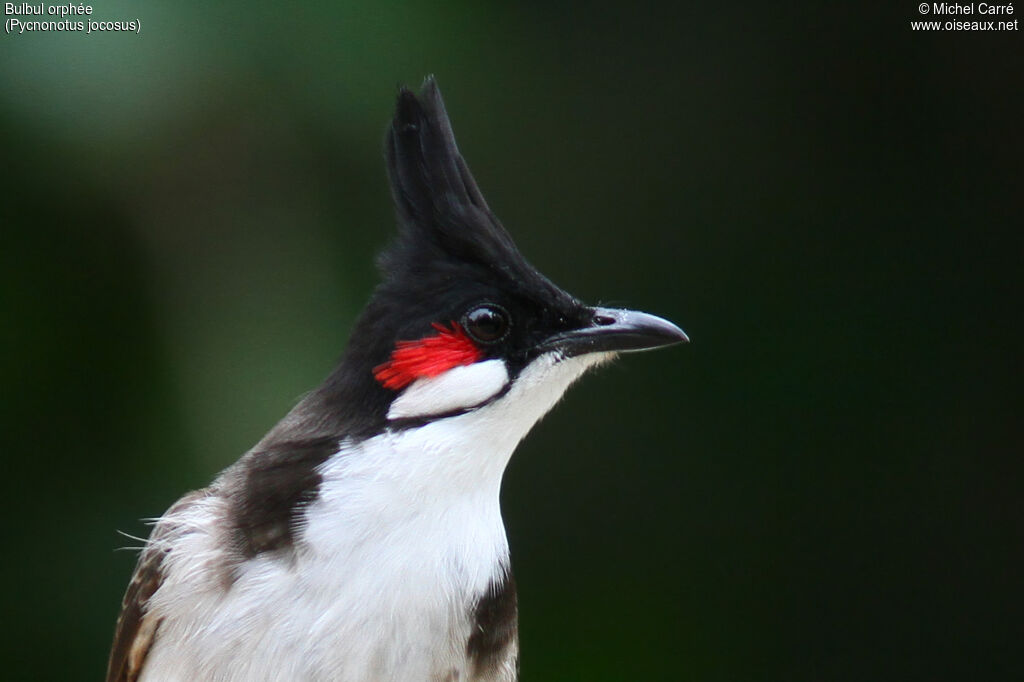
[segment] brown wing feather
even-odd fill
[[[106,682],[136,682],[159,627],[159,619],[145,614],[149,599],[163,583],[162,563],[164,551],[153,551],[151,547],[143,553],[124,596],[121,613],[118,619],[106,677]]]
[[[165,542],[158,542],[166,537],[170,529],[164,521],[156,526],[140,558],[124,597],[121,612],[116,625],[115,634],[107,669],[106,682],[136,682],[140,675],[148,653],[155,640],[161,619],[147,613],[149,600],[160,587],[164,580],[163,561],[169,549]],[[167,511],[163,518],[167,519],[191,505],[197,500],[205,496],[206,491],[195,491],[182,498]]]

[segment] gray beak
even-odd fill
[[[689,341],[687,335],[676,325],[662,318],[642,312],[623,309],[593,308],[592,324],[579,329],[559,333],[547,339],[542,345],[541,351],[559,350],[569,357],[596,352],[632,352],[652,349]]]

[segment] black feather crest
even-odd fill
[[[387,167],[399,222],[399,239],[380,259],[385,274],[417,265],[407,261],[413,257],[421,261],[426,254],[507,270],[511,267],[528,267],[511,237],[491,211],[457,146],[441,94],[434,79],[430,77],[425,80],[419,97],[407,88],[400,88],[395,114],[386,143]]]

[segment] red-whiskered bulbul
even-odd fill
[[[439,91],[429,78],[419,96],[402,88],[386,142],[387,164],[400,232],[379,262],[384,277],[356,322],[346,350],[334,371],[247,453],[206,488],[184,496],[158,520],[141,555],[124,600],[109,661],[107,682],[285,681],[507,682],[518,675],[517,602],[498,496],[503,472],[516,445],[582,373],[622,352],[649,349],[688,340],[671,322],[645,313],[587,306],[552,283],[527,262],[487,205],[457,148]]]

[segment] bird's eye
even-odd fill
[[[497,342],[504,338],[508,332],[510,325],[509,312],[494,304],[485,304],[472,309],[463,317],[463,326],[473,339],[481,343],[488,344]]]

